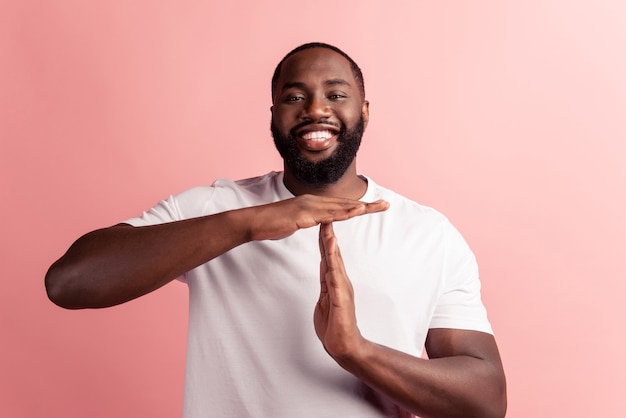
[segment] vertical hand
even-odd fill
[[[321,254],[320,269],[320,296],[314,312],[314,323],[316,332],[325,349],[335,360],[339,362],[356,354],[357,350],[364,341],[357,326],[355,312],[354,295],[352,285],[346,273],[345,268],[333,229],[332,223],[324,223],[320,225],[319,244]]]

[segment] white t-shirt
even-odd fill
[[[298,231],[285,239],[246,243],[186,273],[181,279],[189,285],[190,305],[184,408],[184,417],[313,417],[397,417],[410,415],[342,369],[324,350],[314,331],[313,312],[319,293],[319,268],[318,227]],[[386,200],[391,203],[388,211],[333,223],[346,268],[354,288],[358,328],[366,339],[421,357],[428,328],[453,328],[492,332],[480,296],[480,285],[475,258],[462,237],[443,215],[431,208],[422,206],[376,184],[368,178],[368,189],[362,201]],[[283,173],[273,172],[260,177],[239,181],[219,180],[209,187],[196,187],[162,201],[142,216],[125,222],[138,226],[174,221],[282,200],[293,197],[283,184]]]

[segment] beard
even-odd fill
[[[272,117],[271,124],[271,130],[275,145],[285,164],[298,182],[311,186],[318,187],[336,183],[345,173],[353,162],[359,148],[364,130],[364,121],[362,115],[352,129],[346,129],[345,125],[341,125],[338,137],[338,145],[332,155],[321,161],[314,162],[305,158],[297,147],[294,132],[303,125],[300,125],[291,130],[287,136],[283,135],[277,128]]]

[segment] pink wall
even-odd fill
[[[54,1],[23,0],[0,3],[0,182],[5,196],[0,239],[4,286],[0,296],[0,415],[14,417],[170,417],[179,415],[182,392],[186,318],[186,288],[176,283],[140,300],[108,310],[73,312],[61,310],[47,301],[42,283],[45,270],[79,234],[133,216],[168,194],[224,176],[240,178],[280,168],[269,134],[269,80],[275,64],[289,48],[313,39],[335,43],[353,55],[364,69],[372,117],[360,158],[360,170],[388,186],[446,213],[466,236],[481,264],[485,300],[501,347],[509,384],[509,417],[622,417],[626,370],[622,347],[625,341],[626,169],[626,57],[625,7],[618,2],[538,0],[519,2],[308,2],[276,1],[252,2]]]

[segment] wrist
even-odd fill
[[[376,346],[375,344],[359,335],[359,337],[355,339],[354,343],[344,349],[342,352],[332,356],[341,367],[353,373],[361,369],[363,365],[373,360]]]
[[[223,213],[226,217],[225,221],[228,231],[233,231],[239,244],[249,242],[254,240],[251,224],[250,208],[245,208],[228,211]]]

